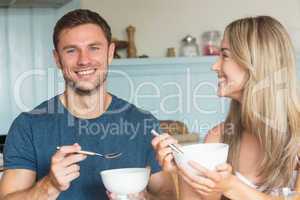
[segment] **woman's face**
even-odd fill
[[[217,61],[212,67],[213,70],[217,73],[218,79],[218,93],[217,91],[218,96],[223,97],[228,97],[236,100],[241,101],[242,94],[243,90],[246,80],[247,76],[247,72],[246,69],[240,66],[233,60],[229,44],[228,43],[227,39],[224,35],[224,37],[221,43],[221,49],[220,56]]]

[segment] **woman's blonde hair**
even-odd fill
[[[234,21],[226,27],[224,35],[228,41],[233,58],[238,64],[246,69],[248,73],[247,79],[243,91],[241,103],[234,100],[232,100],[229,113],[225,122],[225,127],[222,141],[230,145],[228,162],[232,165],[234,170],[238,170],[240,146],[243,131],[250,132],[256,136],[262,149],[263,158],[259,166],[258,176],[262,178],[261,186],[266,193],[272,189],[287,186],[290,182],[293,171],[296,165],[296,158],[298,149],[297,142],[298,133],[300,126],[300,107],[297,89],[297,82],[294,52],[290,38],[286,30],[278,21],[271,17],[267,16],[258,16],[245,18]]]

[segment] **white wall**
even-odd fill
[[[0,89],[1,93],[0,104],[0,135],[7,134],[9,128],[14,118],[21,112],[30,110],[38,105],[43,101],[57,94],[58,92],[58,84],[63,85],[64,81],[58,81],[54,75],[58,74],[52,55],[52,34],[54,25],[58,18],[69,11],[80,7],[79,0],[73,0],[60,8],[0,8],[0,53],[1,57],[0,62]]]
[[[183,37],[189,33],[197,37],[198,42],[202,32],[209,29],[217,29],[223,31],[224,27],[231,21],[244,16],[255,15],[270,15],[275,17],[283,23],[288,29],[292,36],[296,38],[296,44],[298,51],[300,48],[300,0],[230,0],[137,0],[81,0],[81,7],[91,9],[100,13],[103,17],[107,19],[112,28],[113,35],[120,39],[127,39],[125,29],[130,24],[134,25],[137,29],[136,34],[136,43],[139,55],[146,54],[152,57],[160,57],[165,56],[166,48],[171,47],[176,47],[177,53],[180,41]]]

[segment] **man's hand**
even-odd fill
[[[48,176],[50,183],[58,192],[61,192],[67,190],[70,186],[71,182],[80,176],[80,168],[78,164],[77,163],[82,161],[87,158],[86,157],[85,155],[75,153],[81,150],[81,148],[76,142],[74,145],[70,146],[62,146],[53,156],[51,160],[51,167]]]
[[[66,190],[70,187],[70,183],[79,176],[79,165],[75,164],[85,159],[87,157],[76,153],[82,148],[77,144],[73,144],[75,145],[61,147],[61,149],[54,154],[51,161],[51,165],[49,174],[39,181],[35,183],[36,179],[36,172],[30,170],[20,169],[11,169],[5,170],[4,174],[0,183],[0,199],[9,200],[23,199],[42,200],[56,200],[62,191]]]

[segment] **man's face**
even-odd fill
[[[54,54],[57,65],[62,69],[63,75],[67,85],[77,91],[86,92],[90,92],[96,90],[103,85],[106,79],[108,70],[108,65],[112,62],[114,50],[114,44],[109,45],[103,31],[99,26],[92,24],[83,24],[85,25],[80,25],[73,28],[65,29],[60,33],[57,49]]]

